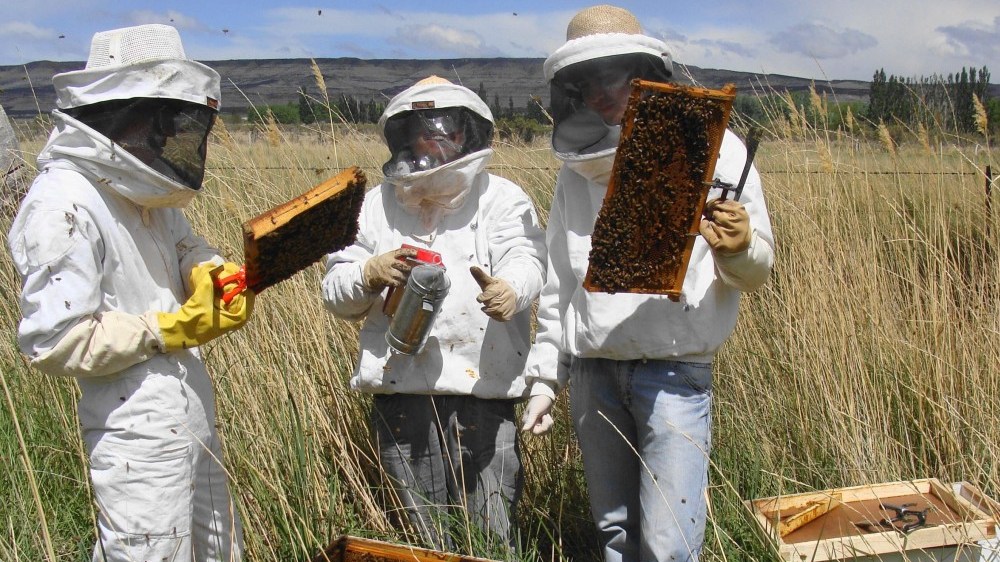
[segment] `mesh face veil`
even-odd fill
[[[70,115],[103,135],[161,174],[192,189],[200,189],[204,175],[208,136],[217,111],[204,105],[180,100],[161,98],[134,98],[95,103],[65,110]]]
[[[661,58],[644,53],[629,53],[594,58],[566,66],[555,73],[550,83],[552,112],[555,127],[552,144],[558,152],[577,153],[587,153],[608,148],[601,141],[607,138],[610,128],[620,125],[630,90],[630,80],[637,78],[660,82],[668,82],[671,74]]]
[[[385,123],[384,134],[391,153],[390,159],[383,165],[383,173],[388,177],[402,176],[416,172],[433,169],[488,147],[492,140],[493,124],[465,107],[447,107],[447,108],[406,111],[390,118]]]

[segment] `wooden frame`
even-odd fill
[[[607,193],[595,224],[588,270],[583,286],[589,291],[664,294],[676,302],[679,298],[705,201],[712,181],[721,143],[727,127],[736,89],[731,84],[717,90],[638,80],[633,81]]]
[[[245,269],[247,286],[258,293],[264,289],[288,278],[330,253],[341,249],[353,243],[359,229],[358,220],[365,193],[366,177],[358,167],[351,167],[300,195],[253,218],[243,224]]]
[[[994,537],[996,533],[994,518],[935,479],[916,480],[854,487],[746,501],[758,528],[769,542],[775,545],[780,559],[791,562],[842,560],[951,547],[955,549],[974,546],[976,542]],[[893,514],[880,508],[881,504],[905,505],[913,503],[913,509],[929,508],[926,525],[904,534],[896,528],[866,530],[857,523],[875,523]],[[824,514],[781,536],[779,530],[783,524],[817,504],[829,504],[837,498],[838,503]]]
[[[314,557],[311,562],[495,562],[487,559],[472,557],[402,545],[344,535],[329,545],[325,550]]]

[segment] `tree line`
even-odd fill
[[[775,92],[765,95],[739,95],[734,104],[734,113],[745,119],[766,124],[779,114],[787,118],[792,111],[801,110],[813,125],[835,129],[853,127],[859,122],[867,122],[874,128],[881,123],[914,127],[919,125],[931,130],[974,133],[980,130],[980,123],[984,115],[992,131],[1000,128],[1000,99],[991,99],[989,93],[990,72],[986,66],[979,68],[963,68],[954,74],[913,77],[888,76],[883,68],[876,71],[871,82],[868,101],[825,102],[819,108],[810,98],[815,92]],[[288,103],[251,108],[248,115],[249,122],[260,123],[271,119],[280,124],[306,124],[330,122],[351,124],[376,123],[384,110],[389,99],[370,98],[364,99],[349,95],[326,99],[312,95],[306,85],[299,89],[297,100]],[[518,138],[527,141],[544,132],[551,123],[546,110],[537,95],[529,98],[525,106],[516,106],[513,96],[508,96],[505,104],[498,93],[490,94],[481,81],[475,91],[490,108],[495,118],[497,134],[501,139]]]
[[[343,95],[328,99],[322,99],[311,94],[307,85],[299,89],[297,100],[283,104],[275,104],[253,107],[248,110],[247,118],[249,122],[256,124],[272,121],[281,124],[307,124],[332,122],[356,125],[377,123],[385,109],[388,99],[382,100],[376,98],[364,99],[349,95]],[[525,107],[515,107],[513,95],[508,98],[506,106],[502,105],[499,94],[493,94],[492,100],[481,81],[476,93],[489,107],[494,117],[497,134],[502,138],[519,138],[528,142],[545,130],[545,125],[550,123],[538,97],[531,97]]]
[[[897,122],[965,133],[973,133],[978,130],[976,100],[983,112],[992,105],[989,96],[990,71],[985,66],[978,69],[970,67],[945,77],[934,75],[929,77],[909,78],[887,75],[883,68],[875,72],[871,83],[866,117],[873,123],[888,123]]]

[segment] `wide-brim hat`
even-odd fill
[[[570,65],[602,57],[629,54],[647,54],[662,60],[668,76],[672,74],[672,61],[667,45],[661,40],[644,34],[637,18],[629,10],[611,5],[598,5],[581,10],[571,20],[567,28],[567,42],[546,59],[543,69],[546,80],[551,80],[556,72]]]
[[[170,25],[149,24],[99,32],[94,35],[85,69],[58,74],[53,77],[53,84],[57,94],[57,107],[64,109],[113,100],[139,98],[164,98],[187,101],[218,109],[221,95],[220,77],[217,72],[205,65],[187,58],[178,31]]]

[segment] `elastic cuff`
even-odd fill
[[[531,397],[540,395],[549,397],[554,401],[557,393],[556,382],[547,380],[535,379],[531,387],[530,394]]]
[[[167,353],[167,347],[160,328],[159,321],[159,312],[155,311],[148,311],[141,315],[140,314],[140,319],[144,322],[149,332],[154,336],[156,351],[163,353]]]

